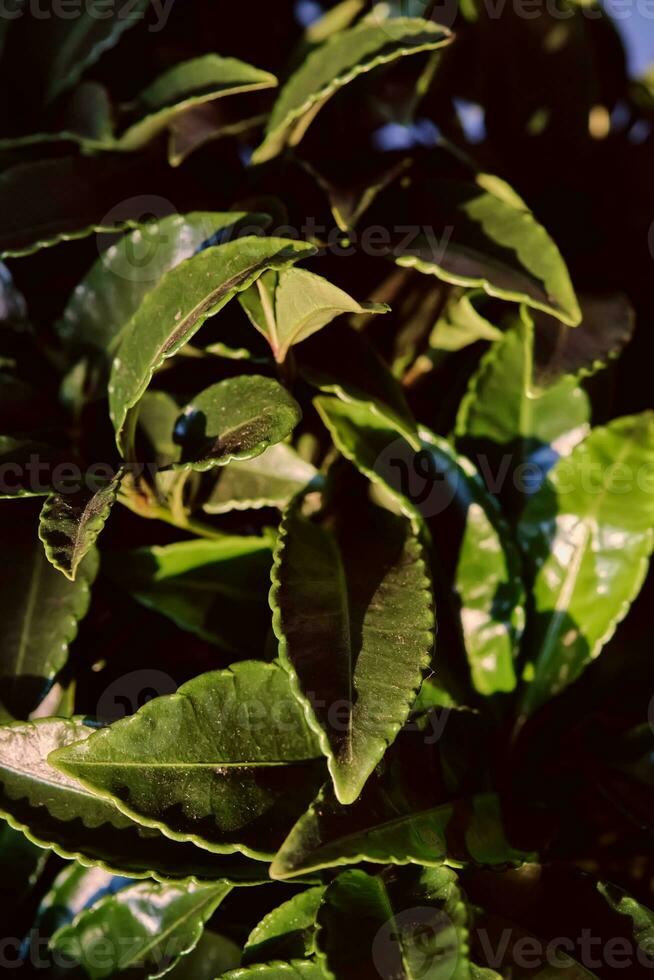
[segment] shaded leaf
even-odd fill
[[[343,980],[372,980],[380,975],[409,980],[416,976],[448,977],[452,980],[469,980],[467,909],[454,872],[443,867],[430,869],[387,869],[373,876],[358,870],[345,871],[329,885],[318,913],[317,943],[329,971]]]
[[[274,630],[280,642],[279,656],[325,752],[337,796],[344,803],[352,803],[406,719],[432,654],[434,620],[431,592],[418,537],[408,521],[371,507],[364,513],[357,512],[337,535],[300,515],[300,500],[295,500],[284,514],[276,547],[271,592]]]
[[[310,54],[304,62],[283,87],[269,119],[264,140],[252,156],[252,163],[262,163],[273,158],[287,146],[297,145],[320,109],[338,90],[363,73],[404,56],[437,49],[449,43],[452,34],[446,29],[420,18],[399,18],[383,23],[365,22],[336,34]]]
[[[110,482],[96,490],[85,488],[74,494],[52,494],[46,500],[40,515],[39,536],[44,546],[46,556],[53,566],[74,582],[80,564],[90,551],[104,527],[119,492],[123,471],[119,470]]]
[[[385,756],[383,766],[369,780],[359,799],[349,807],[338,803],[331,788],[327,786],[295,825],[273,861],[270,871],[272,877],[286,879],[310,871],[367,861],[382,864],[414,864],[439,867],[443,862],[500,866],[519,862],[524,856],[507,842],[498,798],[490,789],[489,727],[473,712],[438,708],[409,721]]]
[[[50,941],[51,949],[62,952],[80,965],[91,980],[100,980],[126,973],[131,978],[157,978],[168,972],[180,958],[194,949],[201,937],[205,924],[232,888],[226,882],[212,885],[139,882],[103,899],[77,916],[73,923],[58,930]]]
[[[254,857],[267,857],[276,849],[289,826],[314,795],[324,774],[319,747],[291,690],[286,673],[277,665],[251,661],[236,664],[227,670],[204,674],[183,685],[175,695],[158,698],[145,705],[139,712],[50,757],[53,764],[104,798],[112,799],[122,811],[145,826],[158,828],[174,840],[191,841],[217,854],[239,850]]]
[[[256,964],[231,971],[223,975],[219,980],[324,980],[329,975],[325,973],[321,965],[313,960],[294,960],[290,962],[279,962],[264,964]]]
[[[220,514],[235,510],[257,509],[267,507],[285,508],[292,498],[305,489],[314,481],[320,480],[318,472],[312,464],[306,461],[290,446],[284,443],[278,443],[267,450],[257,458],[242,462],[232,462],[221,474],[210,495],[203,505],[203,510],[210,514]]]
[[[190,340],[207,318],[216,314],[236,294],[249,286],[267,269],[281,270],[288,265],[312,254],[315,250],[312,246],[286,239],[246,237],[239,240],[212,247],[186,260],[166,273],[146,296],[126,327],[112,367],[109,389],[110,412],[116,433],[117,446],[123,451],[129,448],[128,430],[135,424],[135,409],[156,370]]]
[[[605,427],[597,428],[566,458],[558,461],[540,491],[531,498],[517,527],[527,566],[534,578],[534,615],[525,639],[526,656],[533,667],[532,679],[525,693],[524,709],[528,714],[575,681],[611,637],[643,584],[654,543],[654,504],[649,475],[654,464],[654,414],[647,413],[615,420]]]
[[[77,859],[83,866],[96,865],[108,871],[135,877],[155,876],[165,879],[214,879],[223,878],[245,883],[267,880],[267,867],[235,855],[215,856],[193,845],[173,842],[154,829],[142,827],[119,811],[110,801],[99,798],[76,781],[49,765],[47,758],[50,753],[88,738],[94,730],[78,719],[45,719],[34,722],[0,727],[0,815],[35,844],[51,849],[61,857]]]
[[[271,542],[263,538],[226,536],[217,540],[192,540],[164,546],[147,547],[107,557],[104,567],[117,584],[129,590],[140,603],[170,618],[180,628],[189,631],[235,655],[262,655],[271,619],[267,599],[272,561]]]
[[[352,299],[348,294],[322,277],[303,269],[291,268],[278,274],[268,273],[259,278],[254,286],[239,295],[239,300],[253,325],[268,340],[276,360],[282,364],[288,355],[290,347],[304,340],[324,327],[341,314],[371,314],[388,312],[389,307],[384,304],[367,303],[361,304]]]
[[[90,589],[98,570],[98,554],[91,550],[81,565],[75,582],[70,582],[49,564],[37,535],[31,528],[25,530],[18,528],[15,533],[7,528],[4,533],[2,570],[0,574],[0,591],[2,606],[2,642],[0,650],[0,708],[4,720],[25,718],[37,707],[68,660],[69,646],[76,637],[79,622],[87,613],[90,602]]]
[[[399,265],[437,276],[452,285],[483,288],[490,296],[521,302],[548,313],[572,327],[581,321],[581,314],[566,266],[556,245],[525,204],[505,182],[490,174],[478,174],[472,183],[450,180],[433,180],[428,188],[441,226],[445,231],[441,242],[433,235],[420,237],[410,244],[395,250],[394,257]]]
[[[289,436],[302,417],[300,406],[290,394],[274,379],[251,375],[232,378],[216,383],[199,394],[184,408],[175,425],[175,441],[179,444],[178,459],[172,468],[204,472],[216,466],[224,466],[233,460],[244,461],[260,456],[270,446],[281,442]]]
[[[454,451],[450,444],[426,430],[420,430],[421,448],[417,454],[403,437],[362,403],[319,397],[314,402],[338,449],[374,482],[388,490],[406,514],[414,519],[427,522],[433,544],[434,559],[444,599],[439,616],[443,615],[454,591],[457,603],[453,613],[463,641],[474,685],[483,694],[514,690],[516,682],[513,660],[524,623],[524,597],[518,558],[498,509],[472,464]]]

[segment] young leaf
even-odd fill
[[[654,501],[648,475],[654,465],[654,414],[647,413],[615,420],[605,427],[597,428],[565,459],[559,460],[541,489],[530,499],[517,529],[528,567],[534,578],[534,616],[526,637],[526,653],[533,666],[533,677],[525,693],[524,709],[528,714],[575,681],[608,641],[641,588],[654,544]]]
[[[319,482],[319,474],[315,467],[301,458],[292,447],[284,443],[277,443],[257,458],[243,462],[233,462],[223,470],[210,495],[203,505],[203,510],[210,514],[221,514],[236,510],[258,509],[264,507],[285,508],[293,497],[304,490],[314,481]]]
[[[69,645],[77,635],[78,623],[86,614],[90,603],[90,589],[98,570],[98,555],[92,550],[81,565],[75,582],[70,582],[50,565],[36,534],[25,534],[22,530],[6,531],[3,542],[3,565],[0,574],[1,585],[2,621],[0,655],[0,711],[4,720],[26,718],[41,702],[67,661]]]
[[[486,298],[482,290],[455,290],[429,336],[429,346],[431,350],[458,351],[478,341],[494,341],[501,340],[503,335],[501,330],[491,324],[478,310],[475,304],[482,297]]]
[[[440,241],[422,236],[405,248],[399,247],[393,254],[399,266],[414,268],[423,273],[435,275],[452,285],[483,288],[490,296],[521,302],[550,314],[569,326],[576,326],[581,320],[581,314],[567,268],[556,245],[525,204],[506,183],[493,175],[480,173],[473,183],[449,180],[433,180],[429,188],[439,225],[447,230],[447,237]]]
[[[170,618],[181,629],[188,630],[233,655],[261,656],[270,624],[270,610],[266,600],[269,585],[272,557],[270,540],[256,537],[226,536],[217,540],[192,540],[164,546],[147,547],[106,557],[104,568],[117,584],[128,589],[140,603]]]
[[[461,632],[475,688],[483,694],[511,691],[517,686],[513,660],[524,622],[524,595],[518,558],[495,502],[487,492],[474,466],[464,457],[458,455],[449,444],[426,430],[420,430],[421,448],[418,454],[400,434],[372,412],[364,403],[318,397],[314,402],[338,449],[367,476],[390,492],[406,514],[413,519],[426,522],[431,534],[438,579],[446,582],[442,605],[438,603],[443,616],[454,588],[457,606],[454,612],[456,627]]]
[[[135,410],[155,371],[191,339],[207,318],[216,314],[237,293],[251,285],[267,269],[279,270],[314,253],[315,249],[306,243],[274,238],[260,238],[252,236],[207,249],[169,270],[146,296],[126,327],[112,369],[109,387],[110,412],[119,449],[124,452],[129,449],[129,431],[135,423]]]
[[[71,295],[58,326],[59,335],[73,351],[90,351],[103,360],[108,359],[120,342],[121,330],[131,319],[146,295],[168,271],[196,253],[202,244],[217,235],[227,240],[237,237],[241,228],[252,230],[267,221],[266,216],[244,212],[201,212],[177,213],[142,225],[127,233],[103,252]]]
[[[456,980],[469,980],[467,909],[454,872],[443,867],[431,869],[410,868],[385,870],[373,876],[358,870],[345,871],[329,885],[318,913],[317,943],[328,972],[344,980],[376,980],[380,975],[408,980],[418,976],[441,976]]]
[[[102,980],[125,973],[134,980],[159,977],[168,972],[179,959],[193,950],[201,938],[204,926],[218,906],[230,892],[232,885],[222,882],[211,885],[140,882],[104,898],[76,917],[73,923],[58,930],[50,941],[50,949],[63,952],[81,966],[90,980]]]
[[[274,561],[271,595],[274,630],[280,642],[279,656],[325,752],[338,799],[345,804],[353,802],[405,721],[432,655],[434,619],[431,593],[418,536],[408,521],[371,507],[364,513],[358,513],[337,535],[301,516],[299,499],[291,503],[282,520]]]
[[[234,664],[230,669],[202,675],[183,685],[175,695],[158,698],[145,705],[136,715],[117,722],[79,744],[57,752],[50,757],[52,764],[102,797],[113,800],[123,812],[145,826],[156,827],[174,840],[191,841],[217,854],[238,851],[262,859],[273,853],[291,824],[314,795],[325,772],[318,745],[291,690],[286,673],[278,665],[251,661]]]
[[[260,456],[269,446],[280,443],[289,436],[302,417],[301,409],[293,397],[275,380],[259,376],[241,376],[218,382],[197,395],[183,410],[175,424],[175,440],[179,445],[178,461],[173,464],[173,469],[192,470],[204,472],[217,466],[224,466],[233,460],[244,461]]]
[[[365,72],[408,55],[434,50],[449,44],[452,36],[447,29],[420,18],[400,18],[383,23],[365,22],[337,34],[312,52],[284,86],[271,113],[264,140],[253,154],[252,162],[258,164],[274,158],[287,146],[297,145],[320,109],[338,90]]]
[[[488,727],[471,711],[437,709],[408,723],[384,757],[384,766],[371,777],[358,800],[349,807],[338,803],[331,788],[326,786],[291,831],[271,865],[270,872],[273,878],[288,879],[304,873],[366,861],[381,864],[415,864],[438,867],[444,862],[496,866],[517,863],[525,857],[507,842],[498,797],[488,790],[490,768]]]
[[[310,956],[315,952],[314,939],[316,914],[325,891],[325,886],[316,886],[299,893],[266,915],[250,934],[243,950],[243,964],[265,963],[275,960],[295,960]]]
[[[253,883],[267,879],[267,866],[246,859],[240,855],[213,855],[191,844],[173,842],[156,830],[143,827],[126,816],[110,801],[100,798],[49,764],[47,758],[50,753],[88,738],[94,730],[77,719],[45,719],[34,722],[0,727],[0,816],[40,847],[50,848],[60,857],[77,860],[85,866],[99,866],[109,871],[135,878],[156,876],[161,879],[226,879],[241,883]]]
[[[372,314],[388,312],[389,307],[385,304],[367,303],[361,304],[352,299],[348,294],[322,277],[303,269],[291,268],[282,272],[277,276],[273,273],[264,274],[248,291],[239,295],[239,300],[256,329],[268,340],[276,360],[281,364],[286,360],[290,347],[301,342],[324,327],[341,314]]]
[[[102,531],[117,497],[124,472],[120,469],[110,482],[96,490],[85,488],[73,494],[52,494],[46,500],[40,515],[39,536],[44,546],[46,555],[51,564],[69,579],[74,582],[80,564],[90,551]]]
[[[222,57],[216,54],[208,54],[179,64],[168,70],[143,91],[133,105],[128,107],[139,120],[131,124],[117,139],[117,147],[122,150],[138,149],[171,124],[177,115],[187,109],[230,95],[274,87],[278,84],[275,76],[236,59]]]

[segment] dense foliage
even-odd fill
[[[130,3],[130,12],[93,0],[68,17],[17,3],[0,21],[0,520],[2,538],[0,660],[1,967],[43,977],[360,980],[649,976],[654,960],[652,835],[654,770],[649,563],[654,544],[654,432],[649,359],[654,82],[629,80],[616,27],[592,0],[543,5],[415,2],[250,5]]]

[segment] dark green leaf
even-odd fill
[[[373,508],[354,517],[352,523],[337,536],[300,515],[300,499],[290,504],[281,524],[272,577],[271,604],[274,611],[274,628],[280,643],[280,658],[325,752],[338,798],[345,803],[352,803],[406,719],[432,654],[434,619],[431,592],[418,537],[410,522]]]
[[[137,714],[116,723],[81,743],[51,755],[53,764],[102,797],[113,800],[122,811],[145,826],[158,828],[174,840],[191,841],[217,854],[238,851],[263,859],[273,853],[292,823],[314,795],[324,773],[318,744],[292,692],[286,673],[277,665],[251,661],[236,664],[228,670],[205,674],[183,685],[175,695],[158,698],[145,705]]]
[[[243,965],[270,962],[274,960],[295,960],[310,956],[315,952],[314,939],[316,914],[325,891],[325,886],[316,886],[298,894],[266,915],[250,934],[243,951]]]
[[[124,451],[129,448],[129,430],[135,423],[135,410],[155,371],[191,339],[207,318],[216,314],[237,293],[251,285],[267,269],[279,270],[315,252],[313,246],[285,239],[252,237],[209,248],[169,270],[146,296],[126,326],[113,364],[109,388],[110,410],[119,449]]]

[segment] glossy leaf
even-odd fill
[[[395,259],[399,265],[437,276],[452,285],[483,288],[490,296],[521,302],[550,314],[570,326],[575,326],[581,321],[581,314],[567,268],[556,245],[525,204],[505,182],[490,174],[478,174],[473,183],[445,180],[434,180],[429,188],[441,225],[448,231],[441,242],[423,236],[407,247],[395,250]]]
[[[236,59],[223,57],[216,54],[208,54],[176,65],[159,77],[141,93],[135,103],[128,108],[139,120],[130,125],[117,139],[117,147],[123,150],[137,149],[170,125],[179,114],[193,107],[231,95],[274,87],[278,84],[275,76]]]
[[[341,314],[372,314],[388,312],[386,304],[358,303],[345,292],[322,277],[303,269],[290,268],[277,275],[273,273],[264,274],[248,291],[240,294],[239,299],[253,325],[268,340],[276,360],[282,364],[285,360],[291,347],[320,330]]]
[[[302,414],[300,407],[293,397],[275,380],[259,376],[241,376],[218,382],[197,395],[183,410],[176,422],[174,437],[179,446],[178,460],[173,464],[173,468],[203,472],[218,466],[224,466],[233,460],[244,461],[260,456],[266,449],[286,439],[301,420]]]
[[[358,800],[350,806],[341,805],[327,786],[299,819],[275,857],[270,870],[272,877],[286,879],[305,873],[364,861],[379,864],[414,864],[437,867],[444,863],[500,866],[520,862],[524,856],[507,842],[498,797],[488,790],[490,768],[488,727],[471,711],[438,709],[409,721],[385,756],[383,767],[371,777]]]
[[[210,514],[221,514],[236,510],[258,509],[264,507],[285,508],[293,497],[319,479],[318,472],[314,466],[302,459],[292,447],[284,443],[278,443],[253,460],[241,462],[232,462],[221,474],[210,495],[203,505],[203,510]]]
[[[469,980],[467,910],[454,872],[445,867],[430,869],[388,869],[373,876],[358,870],[345,871],[329,885],[318,913],[317,943],[329,971],[343,980],[372,980],[380,975],[410,980],[416,976],[448,977],[452,980]]]
[[[247,237],[210,248],[170,269],[146,296],[126,327],[112,367],[109,389],[110,412],[116,433],[117,446],[124,452],[129,446],[127,431],[135,422],[135,409],[156,370],[190,340],[207,318],[216,314],[237,293],[251,285],[267,269],[279,270],[314,253],[312,246],[286,239]]]
[[[192,540],[164,546],[146,547],[107,558],[105,568],[117,585],[128,589],[139,602],[169,618],[179,627],[192,633],[234,655],[262,655],[271,618],[267,598],[272,561],[271,542],[265,538],[226,536],[217,540]]]
[[[267,867],[236,855],[213,855],[191,844],[173,842],[156,830],[141,826],[119,811],[114,804],[95,795],[76,781],[51,766],[47,760],[49,753],[87,739],[94,730],[77,719],[45,719],[34,722],[0,727],[0,815],[30,840],[42,847],[50,848],[61,857],[77,859],[84,866],[92,865],[135,878],[153,875],[163,879],[226,879],[241,883],[257,882],[267,878]]]
[[[574,682],[590,662],[598,656],[642,586],[654,544],[654,500],[647,475],[654,464],[654,415],[648,413],[616,420],[605,427],[594,429],[567,459],[561,459],[551,471],[545,484],[528,502],[518,529],[528,568],[534,578],[534,616],[526,637],[526,652],[534,671],[525,695],[524,710],[529,713]]]
[[[325,891],[325,886],[316,886],[299,893],[270,912],[262,919],[250,934],[243,951],[243,964],[264,963],[276,960],[294,960],[310,956],[315,952],[314,945],[315,922],[317,911]]]
[[[182,686],[175,695],[154,699],[137,713],[50,757],[52,763],[100,796],[113,800],[122,811],[145,826],[158,828],[174,840],[191,841],[215,853],[241,852],[265,859],[276,849],[286,831],[314,794],[324,773],[317,742],[292,694],[286,674],[279,666],[249,660],[226,670],[202,675]]]
[[[119,471],[106,485],[94,490],[85,488],[74,494],[52,494],[46,500],[40,515],[39,536],[44,546],[46,556],[52,565],[69,579],[75,581],[80,564],[92,548],[103,529],[118,495],[123,473]]]
[[[181,215],[175,213],[143,225],[126,234],[104,251],[71,295],[58,326],[60,335],[73,351],[92,351],[105,360],[119,344],[122,330],[137,310],[146,295],[168,271],[195,254],[202,244],[216,235],[229,239],[237,236],[241,227],[253,229],[265,220],[263,216],[241,212],[222,212],[199,211]]]
[[[451,34],[447,29],[420,18],[400,18],[383,23],[365,22],[335,35],[311,53],[282,89],[269,119],[264,140],[252,156],[253,163],[262,163],[273,158],[287,146],[297,145],[320,109],[338,90],[365,72],[408,55],[438,49],[450,42]]]
[[[77,635],[79,621],[86,615],[90,602],[90,589],[98,570],[98,553],[90,552],[81,564],[76,582],[70,582],[50,565],[35,530],[19,528],[13,533],[5,529],[3,544],[3,564],[0,573],[0,590],[2,610],[0,661],[0,710],[4,720],[25,718],[37,707],[68,660],[69,646]]]
[[[475,688],[485,694],[513,690],[516,684],[513,660],[524,623],[523,592],[518,558],[496,504],[486,491],[474,466],[464,457],[458,455],[449,443],[421,429],[421,449],[417,454],[403,437],[361,403],[318,397],[315,404],[338,449],[374,482],[388,490],[406,514],[417,521],[425,520],[431,534],[435,559],[440,573],[455,591],[457,606],[454,612],[463,641]]]
[[[408,521],[374,508],[353,517],[337,536],[300,515],[300,500],[295,500],[284,514],[275,553],[271,595],[274,630],[280,642],[279,656],[325,752],[338,798],[345,803],[352,803],[406,719],[432,653],[434,620],[431,592],[417,534]]]
[[[140,882],[102,899],[91,908],[82,912],[71,925],[63,927],[51,938],[50,947],[56,951],[61,951],[80,965],[91,980],[102,980],[124,973],[135,979],[160,977],[169,971],[179,959],[194,949],[201,937],[205,924],[232,888],[226,883],[211,885]]]
[[[276,962],[265,964],[255,964],[234,970],[222,975],[221,980],[324,980],[328,976],[320,964],[312,960],[293,960],[289,962]]]

